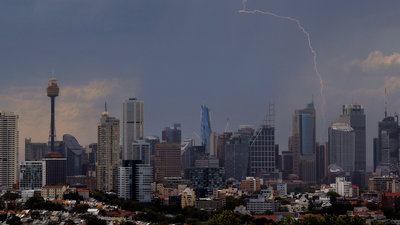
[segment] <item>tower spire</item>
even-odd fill
[[[386,96],[386,86],[385,89],[385,93],[384,97],[385,111],[385,118],[387,118],[387,109]]]

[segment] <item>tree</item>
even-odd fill
[[[87,212],[88,208],[89,210],[89,205],[87,204],[79,204],[77,207],[76,211],[79,213],[83,213]]]
[[[267,210],[262,214],[267,215],[273,215],[273,212],[269,210]]]
[[[226,198],[226,202],[225,209],[228,210],[234,210],[236,206],[239,206],[240,204],[240,200],[232,196],[227,196]]]
[[[29,209],[33,209],[32,208],[35,203],[41,202],[44,202],[44,198],[40,196],[34,196],[30,198],[26,201],[25,206],[25,208]]]
[[[107,200],[108,199],[104,196],[105,195],[99,192],[96,192],[92,194],[92,197],[101,202],[106,202]]]
[[[86,225],[107,225],[107,222],[105,220],[97,218],[98,217],[92,217],[94,218],[90,218],[87,222]]]
[[[331,203],[336,203],[337,201],[337,197],[341,197],[340,196],[338,193],[331,191],[330,191],[325,195],[328,196],[330,199]]]
[[[236,218],[232,211],[226,210],[225,210],[220,214],[214,215],[213,217],[208,220],[207,224],[210,225],[223,225],[221,224],[228,225],[241,225],[242,223],[242,221],[240,219]]]
[[[377,204],[373,202],[368,202],[367,201],[366,206],[369,210],[377,210],[378,208]]]
[[[74,192],[76,193],[72,193],[64,194],[63,197],[64,200],[74,200],[78,201],[81,200],[83,201],[84,199],[82,195],[81,197],[78,193]]]
[[[1,197],[6,201],[13,201],[20,197],[19,195],[14,193],[8,192],[6,193]]]

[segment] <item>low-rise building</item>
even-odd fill
[[[194,206],[196,198],[194,190],[190,188],[186,188],[181,194],[181,207],[184,208],[186,206]]]
[[[261,190],[260,181],[260,179],[258,178],[250,177],[246,177],[246,179],[241,181],[241,189],[244,190],[249,191],[247,192],[252,193],[257,190]]]
[[[68,187],[66,186],[44,186],[42,187],[41,196],[44,198],[62,199],[63,199],[63,195],[65,191],[66,191]]]
[[[279,201],[275,201],[262,197],[264,196],[258,195],[256,196],[252,196],[249,198],[245,200],[245,204],[247,211],[248,209],[251,213],[258,214],[263,214],[266,210],[270,210],[271,212],[275,212],[279,211],[281,204]]]

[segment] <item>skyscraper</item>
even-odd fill
[[[123,160],[133,160],[128,156],[128,152],[132,147],[132,143],[137,140],[145,138],[144,133],[144,101],[140,100],[136,98],[130,98],[123,102]]]
[[[305,174],[308,173],[314,173],[315,169],[311,168],[314,164],[310,161],[315,160],[316,133],[315,126],[316,128],[316,113],[313,102],[306,104],[306,108],[302,109],[295,110],[295,113],[292,118],[292,131],[291,136],[289,139],[289,149],[293,154],[293,174],[296,174],[301,180],[303,172],[305,177],[309,180],[304,182],[316,183],[316,174]],[[303,160],[307,168],[301,169],[302,167],[301,163]],[[312,179],[315,177],[314,181]]]
[[[181,124],[174,124],[174,126],[172,127],[165,127],[163,131],[162,132],[162,141],[164,141],[168,143],[181,143]]]
[[[340,167],[346,172],[353,172],[355,168],[355,134],[354,129],[347,124],[341,123],[335,123],[329,127],[328,136],[329,134],[330,164],[335,164]]]
[[[32,190],[41,189],[43,185],[44,186],[46,181],[45,170],[45,161],[22,161],[20,164],[19,189],[22,190]]]
[[[6,186],[11,188],[18,178],[17,170],[18,166],[19,133],[18,128],[18,122],[19,116],[15,114],[11,111],[5,110],[1,110],[0,113],[0,168],[0,186]]]
[[[63,140],[65,149],[65,153],[67,161],[67,176],[72,176],[83,175],[82,170],[82,156],[83,150],[82,152],[82,147],[78,142],[74,136],[68,134],[64,134],[66,135],[63,135]]]
[[[378,123],[379,132],[378,135],[378,145],[377,154],[374,155],[374,162],[375,160],[379,163],[377,164],[383,166],[388,166],[392,172],[397,172],[397,168],[399,161],[399,132],[398,117],[396,121],[395,117],[390,116],[389,117],[385,117],[382,121]]]
[[[260,125],[254,133],[249,142],[249,158],[248,175],[252,177],[256,177],[256,174],[261,171],[264,171],[264,173],[272,173],[275,171],[276,167],[275,163],[276,161],[275,157],[279,157],[275,153],[275,110],[274,103],[269,103],[269,111],[265,117]],[[225,166],[227,163],[225,161]]]
[[[148,143],[144,140],[138,140],[133,143],[132,144],[132,159],[135,160],[142,160],[142,164],[146,164],[150,165],[150,144]]]
[[[49,137],[50,141],[50,151],[53,152],[54,152],[54,142],[56,138],[55,129],[55,96],[56,98],[59,94],[59,88],[57,85],[57,79],[53,78],[51,79],[50,80],[49,85],[47,88],[47,96],[51,98],[51,114],[50,133]]]
[[[38,161],[42,159],[44,155],[48,150],[48,147],[46,143],[33,143],[31,140],[31,138],[25,138],[25,160],[28,161]]]
[[[341,114],[339,118],[333,121],[330,125],[337,123],[343,123],[347,124],[354,129],[355,135],[355,171],[361,170],[366,171],[366,117],[364,113],[363,105],[351,104],[347,105],[343,105]]]
[[[63,157],[60,153],[56,152],[49,152],[45,154],[43,159],[45,166],[44,177],[45,175],[45,184],[42,185],[56,185],[60,183],[65,184],[66,184],[66,158],[63,158]]]
[[[211,127],[211,116],[210,109],[205,106],[200,106],[202,107],[201,114],[201,136],[203,144],[205,147],[205,152],[206,154],[210,154],[210,136],[212,132]]]
[[[116,191],[118,190],[118,177],[119,157],[120,153],[119,134],[120,131],[119,120],[114,117],[110,117],[106,109],[102,114],[102,116],[98,125],[98,139],[97,160],[96,167],[97,189],[105,192],[113,190]]]
[[[181,176],[181,143],[157,143],[155,146],[154,170],[154,177],[155,181],[160,180],[165,178],[163,177],[177,177]]]

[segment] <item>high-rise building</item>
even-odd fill
[[[148,143],[144,140],[138,140],[132,143],[132,156],[129,156],[134,160],[142,160],[142,164],[146,164],[150,165],[150,144]]]
[[[45,170],[45,161],[22,161],[20,164],[19,185],[19,189],[22,190],[32,190],[41,189],[44,185],[46,181]]]
[[[239,130],[233,134],[229,140],[225,145],[225,172],[226,178],[233,178],[237,180],[241,180],[246,178],[247,170],[249,159],[249,141],[254,132],[253,126],[242,126]]]
[[[355,171],[360,170],[366,171],[366,121],[366,117],[364,113],[364,109],[362,105],[352,104],[342,105],[342,111],[340,117],[332,122],[330,126],[335,123],[343,123],[347,124],[354,129],[355,137]]]
[[[210,109],[205,106],[200,106],[202,107],[201,114],[201,136],[203,144],[205,147],[205,152],[206,154],[210,154],[210,136],[212,132],[211,127],[211,116]]]
[[[330,164],[335,164],[340,167],[346,172],[353,172],[355,169],[355,134],[354,129],[347,124],[341,123],[334,123],[329,127],[328,136],[329,134]]]
[[[116,191],[118,190],[118,173],[120,150],[119,137],[120,128],[119,124],[119,120],[114,117],[110,117],[106,109],[102,114],[102,116],[98,125],[98,142],[96,170],[97,188],[98,190],[106,192],[113,190]]]
[[[380,166],[388,166],[392,172],[396,172],[396,174],[398,170],[399,156],[399,132],[398,117],[396,121],[395,117],[390,116],[389,117],[385,117],[382,121],[378,123],[379,132],[378,135],[378,147],[376,157],[374,154],[374,161],[376,160]]]
[[[68,134],[64,134],[66,135],[63,135],[63,139],[65,150],[66,157],[67,161],[67,176],[71,176],[84,175],[82,172],[82,156],[83,150],[82,152],[82,147],[78,142],[74,136]]]
[[[154,179],[157,181],[165,178],[166,177],[177,177],[181,176],[181,143],[157,143],[155,146],[154,170]]]
[[[119,181],[119,189],[118,194],[119,198],[128,199],[133,199],[134,201],[145,202],[151,202],[151,196],[152,192],[151,189],[151,185],[153,180],[152,173],[152,167],[148,164],[142,164],[142,160],[123,160],[122,165],[119,169],[119,175],[118,173]]]
[[[195,163],[195,155],[194,151],[195,145],[195,140],[193,139],[185,138],[181,145],[181,171],[183,171],[187,168],[192,167],[194,167]]]
[[[231,132],[224,132],[224,133],[220,135],[217,141],[217,156],[220,162],[220,167],[225,167],[225,145],[228,140],[229,140],[233,133]]]
[[[130,98],[123,102],[123,160],[131,160],[128,153],[131,148],[134,141],[145,138],[144,133],[144,101],[140,100],[136,98]]]
[[[45,166],[45,170],[44,174],[45,178],[45,184],[42,185],[56,185],[60,183],[65,184],[66,184],[66,158],[65,158],[60,154],[56,152],[50,152],[46,153],[43,159]]]
[[[215,132],[212,132],[210,136],[210,155],[214,156],[218,156],[218,144],[219,134]]]
[[[56,140],[55,127],[55,99],[59,94],[59,88],[57,85],[57,79],[53,78],[51,80],[50,78],[49,84],[47,88],[47,96],[51,98],[51,117],[49,141],[50,141],[50,151],[52,152],[56,151],[54,149],[54,141]]]
[[[276,161],[275,157],[279,157],[275,153],[275,110],[274,103],[269,103],[269,110],[267,114],[260,125],[254,133],[249,142],[249,158],[248,175],[252,177],[256,177],[257,173],[261,171],[265,174],[273,173],[275,171],[276,167],[275,163]]]
[[[147,141],[150,145],[150,152],[151,156],[155,154],[155,145],[156,143],[160,143],[160,138],[158,136],[154,135],[150,136],[147,136],[146,139],[146,143]]]
[[[48,150],[48,147],[46,143],[33,143],[31,140],[31,138],[25,138],[25,160],[28,161],[38,161],[42,159],[44,155]]]
[[[316,168],[310,168],[316,164],[311,162],[313,158],[315,159],[316,133],[316,113],[313,101],[310,103],[306,104],[306,108],[302,109],[295,110],[295,113],[292,118],[292,131],[291,136],[289,139],[289,149],[293,154],[293,174],[296,174],[301,180],[303,175],[311,182],[315,183],[316,181],[309,180],[315,177],[316,178],[315,174],[305,174],[316,170]],[[308,165],[303,168],[307,170],[302,170],[301,162],[303,161]]]
[[[174,126],[172,127],[165,127],[163,131],[162,132],[162,141],[164,141],[168,143],[181,143],[181,124],[174,124]]]
[[[6,186],[12,188],[18,178],[17,170],[19,165],[18,164],[19,137],[18,124],[18,120],[19,116],[14,113],[14,112],[6,110],[1,110],[0,113],[0,168],[0,186]]]
[[[185,169],[185,178],[191,181],[196,192],[196,197],[203,198],[201,197],[206,197],[213,194],[213,189],[223,189],[225,186],[225,168],[217,167],[197,167],[193,168],[189,168]]]

